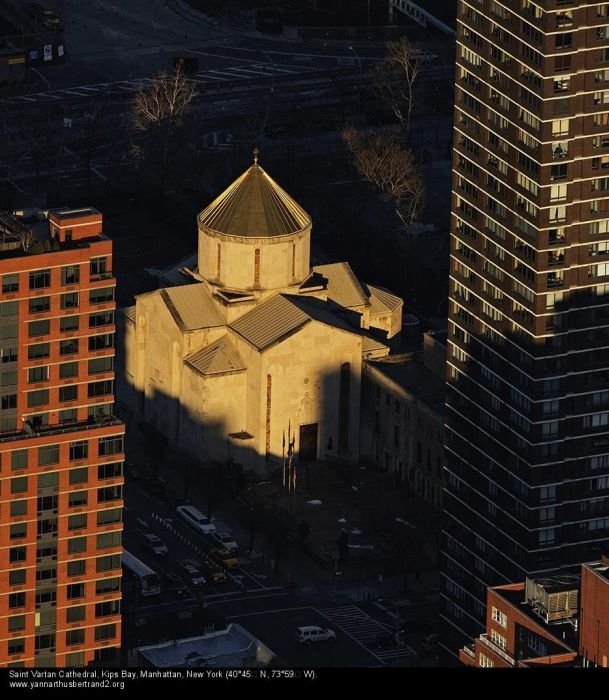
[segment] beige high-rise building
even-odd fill
[[[283,457],[290,441],[300,461],[330,458],[358,461],[362,364],[365,359],[389,355],[387,341],[401,330],[402,300],[383,289],[360,283],[346,262],[310,267],[311,218],[259,165],[255,163],[198,216],[198,255],[166,273],[168,287],[138,296],[135,306],[123,311],[123,333],[125,348],[120,400],[132,410],[136,418],[152,424],[174,444],[189,451],[202,460],[232,461],[262,473]]]

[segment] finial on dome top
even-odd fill
[[[259,149],[256,147],[254,147],[253,151],[253,155],[254,165],[257,165],[258,163]]]

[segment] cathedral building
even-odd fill
[[[346,262],[310,267],[311,218],[259,165],[255,154],[254,163],[198,216],[198,254],[166,272],[167,287],[137,296],[135,306],[123,310],[124,367],[119,399],[138,420],[151,424],[177,446],[190,452],[203,461],[233,461],[261,473],[274,469],[290,448],[300,461],[332,459],[356,462],[359,456],[362,366],[365,360],[389,355],[388,341],[401,330],[403,301],[383,288],[360,283]]]

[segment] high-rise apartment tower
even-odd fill
[[[609,3],[584,0],[458,0],[451,248],[444,535],[442,550],[443,617],[446,623],[445,645],[454,651],[465,639],[481,632],[485,613],[485,586],[517,581],[599,557],[601,546],[609,537]]]
[[[0,666],[83,666],[96,659],[102,662],[120,642],[123,424],[113,416],[115,280],[112,273],[112,243],[102,232],[102,215],[93,209],[67,210],[52,210],[44,221],[27,225],[8,215],[0,215]]]

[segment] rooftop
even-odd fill
[[[205,283],[198,283],[166,288],[159,291],[162,297],[179,326],[185,331],[189,331],[203,328],[223,326],[225,323],[215,305]]]
[[[323,265],[313,267],[314,274],[322,275],[327,281],[327,297],[343,308],[349,308],[365,306],[369,304],[368,298],[364,290],[355,276],[350,266],[347,262],[340,262]]]
[[[273,652],[243,627],[237,624],[229,624],[227,629],[195,637],[171,641],[152,646],[140,647],[137,652],[152,666],[158,668],[236,667],[251,666],[266,666],[274,657]]]
[[[404,356],[392,356],[383,360],[370,360],[369,365],[385,375],[394,382],[431,408],[437,415],[444,415],[444,408],[446,388],[445,382],[423,365],[421,353]]]
[[[238,352],[228,336],[224,336],[206,347],[199,350],[186,358],[186,362],[201,374],[206,375],[225,374],[231,372],[235,372],[244,370],[245,366]]]
[[[254,164],[249,168],[205,209],[198,215],[199,225],[206,230],[234,236],[259,238],[284,236],[304,230],[311,224],[310,216],[258,165],[256,158]]]

